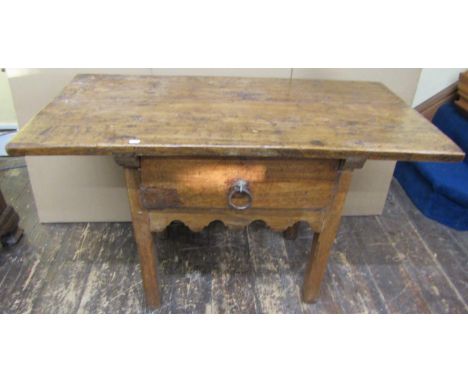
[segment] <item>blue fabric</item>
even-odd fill
[[[414,163],[415,167],[421,174],[431,185],[434,191],[446,196],[454,201],[465,207],[468,207],[468,163],[464,162],[458,163]]]
[[[411,200],[421,211],[426,216],[450,227],[460,230],[468,230],[468,160],[466,157],[463,163],[421,163],[399,162],[396,167],[395,176],[402,186]],[[460,146],[464,152],[468,153],[468,119],[461,114],[453,103],[449,103],[440,107],[433,119],[433,123]]]
[[[468,118],[462,115],[455,104],[451,102],[440,107],[434,116],[432,122],[435,125],[455,142],[466,153],[468,153]],[[466,157],[463,161],[468,162],[468,158]]]
[[[409,197],[418,209],[426,216],[450,227],[459,230],[468,230],[468,208],[461,205],[444,195],[434,190],[428,180],[424,178],[422,174],[416,168],[415,163],[403,162],[399,162],[396,167],[395,172],[395,176]]]

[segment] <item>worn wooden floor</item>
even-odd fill
[[[313,236],[307,226],[302,226],[297,241],[284,241],[281,234],[270,231],[261,222],[253,223],[243,231],[227,231],[220,222],[213,223],[200,234],[194,234],[181,225],[172,225],[166,238],[157,237],[163,302],[160,313],[466,313],[468,309],[468,233],[451,230],[424,217],[411,203],[395,180],[383,215],[378,217],[355,217],[343,219],[324,282],[320,301],[314,305],[301,304],[299,289],[306,259]],[[17,159],[2,159],[0,163],[0,186],[6,198],[21,215],[25,236],[17,247],[0,251],[0,313],[144,313],[141,278],[130,223],[39,224],[25,168],[10,168],[24,163]]]

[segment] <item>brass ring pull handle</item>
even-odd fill
[[[252,204],[253,198],[251,193],[248,187],[248,182],[241,179],[236,181],[231,187],[228,194],[228,205],[232,208],[238,210],[244,210],[250,208]]]

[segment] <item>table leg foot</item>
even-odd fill
[[[302,298],[304,302],[309,303],[316,302],[319,297],[321,283],[327,267],[329,252],[329,247],[331,247],[332,243],[327,243],[325,237],[321,237],[323,234],[315,234],[313,240],[311,253],[307,264],[304,278],[304,282],[302,290]]]
[[[149,221],[146,213],[142,213],[142,215],[136,219],[133,219],[134,234],[138,249],[142,278],[146,301],[147,308],[150,310],[154,310],[159,308],[161,304],[159,285],[157,270],[157,259],[155,255],[154,240],[151,232],[149,228]]]

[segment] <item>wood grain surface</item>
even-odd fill
[[[220,210],[216,209],[167,209],[169,210],[154,211],[150,212],[150,227],[152,232],[162,232],[172,221],[178,221],[182,222],[195,232],[200,232],[210,224],[215,221],[220,221],[229,228],[234,229],[243,229],[251,223],[258,220],[262,221],[271,229],[275,231],[284,231],[293,226],[298,222],[303,221],[308,223],[315,233],[322,231],[322,224],[325,214],[325,210],[284,210],[279,212],[268,209],[262,209],[238,211],[231,209]]]
[[[336,237],[341,219],[342,210],[352,177],[352,172],[348,170],[340,173],[337,188],[334,194],[334,199],[330,204],[321,232],[315,235],[312,244],[311,252],[305,272],[303,288],[303,298],[305,302],[312,302],[317,300],[320,292],[321,282],[325,274],[331,249]]]
[[[246,159],[211,159],[181,158],[142,158],[141,163],[141,172],[142,180],[141,197],[143,206],[148,209],[193,208],[228,209],[228,194],[233,184],[240,179],[245,180],[252,195],[251,209],[318,209],[327,206],[333,194],[337,176],[338,160],[318,160]]]
[[[463,159],[464,153],[436,128],[380,83],[335,81],[237,78],[129,76],[108,75],[78,75],[56,99],[31,120],[6,148],[10,155],[51,155],[112,154],[214,156],[310,157],[343,158],[354,156],[376,159],[455,161]]]
[[[155,256],[154,243],[150,227],[150,218],[148,213],[141,205],[139,196],[140,178],[140,174],[138,170],[126,168],[125,175],[127,185],[130,208],[132,219],[133,230],[139,256],[143,283],[148,308],[154,309],[159,307],[161,300],[159,286],[157,267],[157,256]]]

